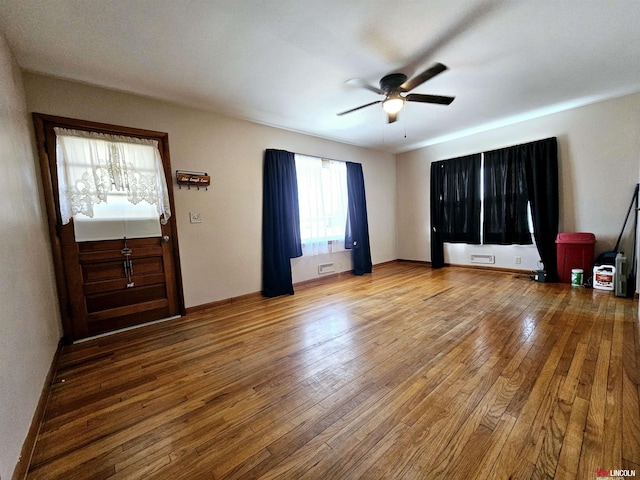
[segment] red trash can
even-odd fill
[[[557,271],[560,283],[571,283],[571,273],[572,269],[582,269],[584,273],[585,278],[589,278],[593,267],[594,259],[594,252],[596,240],[594,233],[578,232],[567,232],[558,234],[556,239],[557,249]]]

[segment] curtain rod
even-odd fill
[[[346,160],[342,160],[334,159],[326,157],[299,152],[291,152],[287,150],[278,149],[272,148],[274,149],[266,149],[269,150],[278,150],[295,154],[303,155],[311,157],[319,158],[323,160],[335,161],[339,162],[348,163],[348,162],[352,163],[361,164],[361,162],[354,162]]]
[[[546,141],[544,140],[557,139],[556,135],[551,137],[547,137],[540,139],[522,143],[506,146],[484,151],[479,153],[487,153],[496,151],[510,148],[523,146],[533,144],[539,142]]]
[[[346,163],[349,161],[343,160],[339,160],[326,157],[322,157],[317,155],[312,155],[304,153],[298,152],[292,152],[295,154],[303,155],[312,157],[319,158],[323,160],[335,161],[340,162]],[[351,162],[354,163],[358,163],[356,162]]]
[[[318,155],[311,155],[307,153],[297,152],[292,152],[293,154],[304,155],[308,157],[313,157],[318,158],[321,160],[328,160],[332,162],[341,162],[346,163],[350,160],[338,160],[334,158],[322,157]],[[351,162],[354,163],[356,162]]]
[[[446,161],[477,155],[482,155],[493,152],[510,148],[522,146],[531,144],[547,140],[554,139],[558,140],[556,136],[551,136],[553,137],[548,137],[523,143],[506,146],[496,148],[488,150],[481,151],[449,158],[441,160],[437,160],[431,163]]]

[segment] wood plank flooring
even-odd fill
[[[640,471],[640,335],[637,300],[616,298],[612,293],[557,284],[540,284],[505,273],[458,268],[434,270],[422,264],[396,262],[376,267],[372,276],[341,277],[323,284],[298,288],[295,295],[270,299],[253,298],[199,312],[180,319],[64,348],[29,471],[28,479],[466,479],[596,479],[596,470],[625,469]]]

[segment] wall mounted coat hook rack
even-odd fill
[[[190,190],[191,186],[195,186],[198,190],[202,187],[204,187],[206,191],[210,185],[210,177],[207,172],[196,172],[192,171],[176,170],[176,180],[180,190],[184,185]]]

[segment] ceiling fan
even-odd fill
[[[388,123],[392,123],[397,120],[397,116],[404,106],[406,101],[437,104],[448,105],[453,101],[455,97],[431,95],[410,93],[404,96],[402,94],[407,93],[428,80],[445,71],[447,67],[440,63],[436,63],[435,65],[409,80],[405,74],[399,73],[394,73],[384,76],[379,82],[380,88],[375,87],[358,80],[353,81],[360,86],[374,92],[385,96],[385,100],[379,100],[336,114],[340,116],[362,109],[375,104],[382,103],[382,107],[388,116]]]

